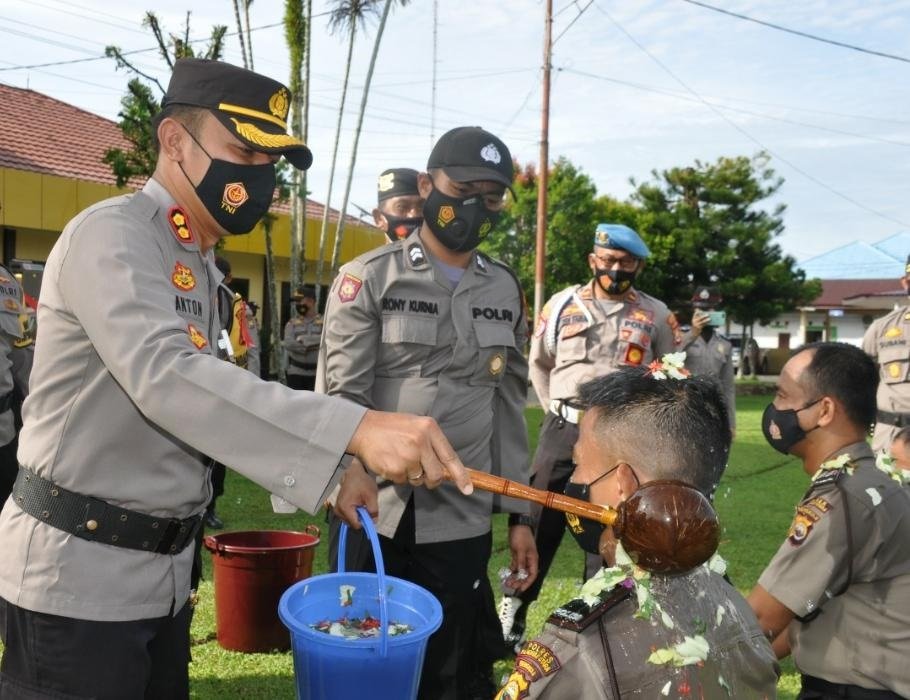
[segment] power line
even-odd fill
[[[813,40],[868,54],[903,62],[910,63],[910,58],[869,49],[822,37],[801,31],[792,29],[727,10],[696,0],[682,0],[685,2],[740,19]]]
[[[900,225],[904,227],[910,227],[910,225],[900,220],[878,211],[864,204],[833,188],[777,153],[726,116],[716,107],[702,97],[638,41],[604,9],[598,4],[597,9],[608,18],[613,25],[617,28],[634,44],[663,70],[704,105],[744,136],[765,151],[808,179],[829,192],[861,209],[876,216]]]

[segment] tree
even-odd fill
[[[103,161],[111,166],[118,187],[124,187],[133,177],[149,177],[154,171],[157,160],[151,129],[151,120],[160,110],[160,98],[156,97],[152,86],[139,79],[144,79],[156,87],[162,97],[166,90],[158,80],[146,74],[133,64],[119,47],[111,45],[105,48],[105,55],[115,60],[118,69],[124,68],[136,76],[129,81],[126,95],[121,99],[120,128],[130,145],[130,149],[110,148],[105,153]],[[169,34],[166,38],[155,12],[147,11],[142,24],[151,30],[157,43],[160,55],[171,69],[179,58],[196,57],[189,39],[190,13],[187,12],[183,35]],[[221,59],[226,25],[215,25],[212,30],[208,45],[198,57],[216,60]]]
[[[640,205],[638,226],[652,253],[641,279],[641,287],[676,309],[686,307],[696,286],[704,284],[716,287],[723,297],[727,313],[749,330],[755,322],[768,323],[780,313],[808,303],[820,293],[820,282],[807,280],[792,257],[783,255],[780,246],[773,242],[783,231],[784,204],[777,204],[769,211],[759,208],[759,204],[777,193],[784,182],[770,167],[768,154],[762,152],[752,157],[719,158],[714,164],[695,161],[694,166],[652,172],[653,181],[637,185],[631,200]]]
[[[565,158],[559,158],[550,169],[548,184],[547,255],[545,267],[546,296],[551,295],[568,285],[581,283],[591,277],[586,255],[591,252],[594,232],[597,223],[604,220],[632,222],[635,217],[635,209],[629,205],[605,196],[597,197],[596,188],[590,178]],[[532,289],[534,284],[536,217],[538,175],[535,165],[516,166],[517,173],[513,186],[515,195],[504,212],[501,223],[480,246],[484,251],[510,265],[516,272],[525,289]]]
[[[384,5],[376,35],[362,93],[362,97],[356,126],[342,203],[339,209],[340,214],[336,229],[331,265],[333,275],[337,273],[341,245],[345,222],[345,216],[349,199],[356,163],[359,141],[366,109],[371,83],[380,45],[388,15],[394,0],[385,0]],[[406,5],[410,0],[398,0],[402,6]]]
[[[365,24],[366,18],[370,13],[375,13],[376,0],[336,0],[335,8],[330,12],[329,27],[332,32],[346,28],[348,35],[348,50],[346,61],[331,161],[328,186],[325,201],[319,243],[319,254],[317,260],[316,285],[317,306],[320,300],[326,241],[332,189],[335,171],[348,84],[357,29]]]

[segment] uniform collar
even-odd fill
[[[162,212],[171,237],[182,247],[189,251],[200,251],[197,233],[193,232],[188,216],[162,184],[152,177],[148,179],[143,187],[142,192],[156,203]]]

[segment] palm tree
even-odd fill
[[[247,54],[244,36],[244,29],[240,13],[239,0],[233,0],[233,6],[237,28],[238,39],[240,44],[241,54],[244,68],[250,68],[249,61]]]
[[[334,32],[342,28],[347,28],[349,40],[347,56],[331,163],[328,186],[325,201],[319,243],[319,255],[317,259],[316,288],[317,306],[320,300],[325,251],[331,196],[345,103],[357,28],[365,23],[367,15],[375,12],[376,0],[336,0],[336,7],[331,12],[329,22],[330,31]]]
[[[345,213],[347,208],[356,162],[359,140],[362,128],[371,82],[387,18],[394,0],[385,0],[384,6],[374,42],[373,49],[365,81],[354,137],[343,200],[339,210],[340,214],[336,230],[331,266],[333,274],[337,273],[338,264],[345,221]],[[407,5],[410,0],[398,0],[402,6]]]
[[[303,71],[309,52],[308,32],[312,4],[311,0],[306,1],[306,11],[302,0],[286,0],[284,21],[286,41],[288,45],[290,57],[290,89],[293,96],[291,119],[291,132],[306,143],[306,117],[307,107],[306,88],[308,81],[304,82]],[[306,193],[306,172],[294,169],[291,176],[291,249],[290,272],[292,290],[302,283],[305,263]]]

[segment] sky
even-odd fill
[[[768,151],[772,168],[786,180],[778,195],[764,206],[786,204],[780,247],[799,261],[855,241],[874,243],[910,227],[910,0],[704,0],[726,10],[825,39],[903,58],[898,60],[816,41],[678,0],[553,0],[553,64],[549,137],[550,161],[564,156],[591,178],[600,193],[624,199],[634,190],[630,180],[648,181],[653,171]],[[434,68],[434,1],[414,0],[393,10],[382,40],[355,165],[349,213],[373,209],[377,174],[387,167],[424,167],[433,143],[446,129],[478,124],[502,138],[520,163],[537,163],[539,156],[545,3],[541,0],[438,0]],[[168,69],[154,49],[154,38],[140,23],[147,9],[153,8],[166,31],[182,34],[187,8],[192,8],[190,35],[203,50],[212,25],[223,24],[236,31],[231,0],[0,0],[0,82],[40,92],[114,120],[129,76],[103,55],[105,45],[117,44],[146,72],[166,86]],[[308,180],[312,198],[325,203],[347,50],[347,33],[328,30],[329,1],[313,0],[313,46],[309,143],[315,158]],[[250,9],[254,69],[287,83],[288,53],[281,25],[284,1],[255,0]],[[372,19],[357,36],[330,205],[340,205],[350,159],[357,113],[378,22]],[[242,65],[239,41],[235,33],[227,37],[224,60]]]

